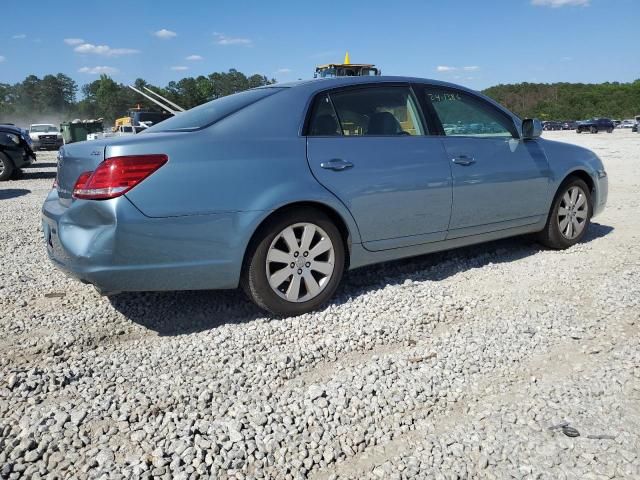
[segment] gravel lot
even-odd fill
[[[55,176],[55,153],[40,153],[38,167],[26,170],[23,178],[0,185],[0,478],[198,478],[315,478],[540,478],[561,479],[640,478],[640,135],[618,130],[612,134],[578,135],[573,132],[548,132],[547,137],[591,147],[603,158],[611,180],[608,209],[595,220],[585,242],[563,252],[547,251],[523,237],[349,272],[334,303],[321,312],[285,319],[268,319],[238,291],[125,294],[107,299],[51,267],[41,239],[39,210]]]

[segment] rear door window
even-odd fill
[[[328,94],[323,94],[316,97],[312,110],[309,126],[308,136],[331,136],[342,135],[342,133],[339,122]]]
[[[420,112],[409,86],[374,86],[340,91],[321,95],[315,101],[309,126],[308,134],[312,136],[340,135],[349,136],[413,136],[425,134],[421,119]]]

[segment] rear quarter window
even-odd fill
[[[269,88],[261,88],[249,90],[224,97],[214,100],[176,115],[149,128],[143,133],[152,132],[181,131],[191,131],[201,129],[211,125],[219,120],[256,102],[262,99],[272,95],[283,89],[271,87]]]

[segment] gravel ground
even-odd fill
[[[620,130],[611,135],[578,135],[573,132],[549,132],[548,137],[592,147],[604,160],[610,178],[609,208],[596,220],[584,242],[564,252],[548,251],[524,237],[349,272],[333,304],[320,312],[287,319],[268,319],[237,291],[124,294],[108,299],[55,270],[48,261],[41,238],[39,210],[55,176],[55,154],[40,153],[37,168],[25,170],[24,178],[0,185],[0,478],[200,478],[393,478],[540,478],[561,479],[640,478],[640,135]]]

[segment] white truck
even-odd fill
[[[40,149],[50,149],[57,150],[64,144],[62,134],[56,126],[52,124],[31,124],[29,130],[29,136],[32,141],[32,147],[34,151]]]

